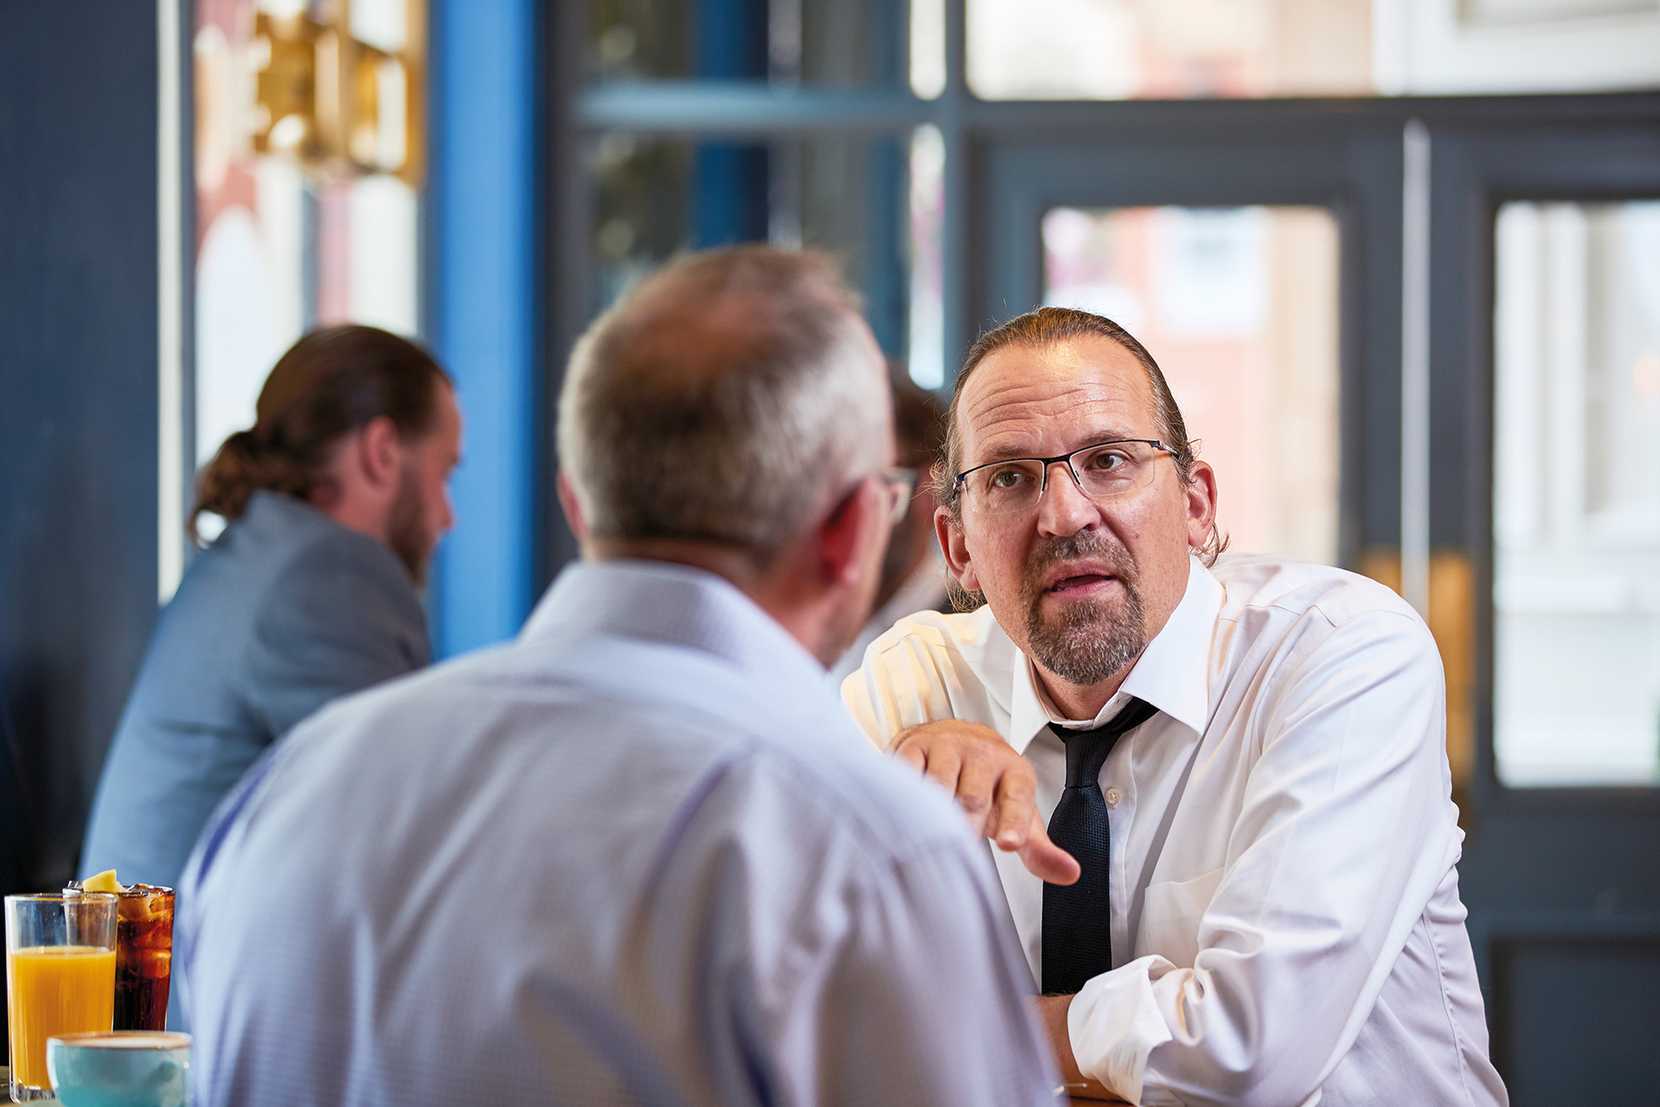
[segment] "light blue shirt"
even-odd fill
[[[216,813],[190,864],[178,947],[194,1025],[193,1096],[201,1104],[345,1103],[1052,1104],[1048,1051],[1027,1003],[1031,988],[986,851],[944,793],[868,750],[813,658],[725,580],[694,570],[641,561],[567,568],[516,641],[343,701],[295,730]]]

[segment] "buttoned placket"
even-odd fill
[[[1145,725],[1125,735],[1106,759],[1098,779],[1106,799],[1109,828],[1109,865],[1111,873],[1109,888],[1111,911],[1110,923],[1114,969],[1134,958],[1127,923],[1129,906],[1134,890],[1129,885],[1129,837],[1132,830],[1134,806],[1128,784],[1131,778],[1130,765],[1138,737],[1150,727]]]

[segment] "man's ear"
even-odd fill
[[[935,508],[934,521],[935,532],[949,571],[963,590],[972,593],[980,591],[977,575],[972,564],[961,525],[946,506]]]
[[[845,584],[854,581],[867,566],[862,554],[868,543],[876,538],[871,531],[881,525],[884,515],[881,502],[884,498],[877,478],[872,477],[861,481],[831,509],[817,528],[818,561],[825,581]]]
[[[378,489],[395,488],[400,483],[404,458],[404,446],[395,423],[389,417],[379,416],[365,424],[357,436],[355,451],[359,467],[370,486]]]
[[[1197,550],[1202,548],[1214,529],[1216,517],[1217,497],[1217,487],[1213,468],[1204,461],[1194,460],[1191,466],[1191,480],[1183,485],[1184,503],[1186,514],[1188,544],[1191,549]]]
[[[579,500],[565,472],[561,471],[558,475],[556,485],[558,498],[568,525],[580,544],[587,541],[587,528]]]

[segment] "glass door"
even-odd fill
[[[1660,131],[1600,118],[1589,100],[1577,126],[1517,128],[1502,132],[1447,129],[1431,138],[1434,192],[1430,309],[1433,413],[1429,531],[1438,556],[1470,566],[1438,598],[1473,625],[1470,677],[1474,685],[1475,771],[1469,794],[1462,887],[1485,986],[1495,1059],[1519,1104],[1576,1101],[1636,1102],[1660,1086],[1654,1031],[1660,1018],[1660,566]]]
[[[1328,135],[1281,135],[1270,108],[1246,140],[1196,126],[1191,134],[1109,137],[1092,130],[1087,145],[1061,137],[1000,143],[984,152],[974,222],[988,238],[976,269],[976,327],[981,329],[1041,303],[1081,307],[1112,317],[1144,342],[1160,362],[1202,455],[1218,468],[1220,521],[1237,548],[1375,571],[1390,566],[1399,538],[1399,289],[1400,147],[1398,133],[1349,125]]]

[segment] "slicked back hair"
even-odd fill
[[[1073,308],[1043,307],[1028,312],[982,334],[969,349],[955,382],[953,394],[947,409],[943,449],[932,474],[937,499],[961,522],[960,496],[954,476],[964,468],[958,414],[961,396],[974,369],[992,352],[1014,346],[1041,348],[1088,336],[1108,339],[1128,351],[1146,372],[1154,397],[1155,419],[1159,438],[1172,449],[1179,477],[1185,485],[1193,482],[1192,466],[1197,456],[1182,415],[1164,376],[1150,352],[1127,330],[1104,316]],[[1229,541],[1214,523],[1208,536],[1196,551],[1207,566],[1213,565]]]

